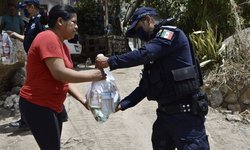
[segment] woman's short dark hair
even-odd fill
[[[67,21],[71,19],[76,12],[76,11],[72,6],[68,5],[57,5],[50,9],[48,23],[49,28],[54,28],[57,20],[60,16],[63,20]]]

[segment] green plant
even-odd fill
[[[182,11],[186,10],[185,9],[186,4],[187,5],[188,0],[160,0],[154,1],[146,0],[144,4],[145,4],[145,6],[153,7],[157,9],[157,11],[162,18],[167,18],[173,16],[177,14],[177,12]]]
[[[222,56],[218,52],[220,48],[222,45],[222,36],[220,33],[218,36],[217,29],[213,30],[208,22],[207,23],[207,27],[206,31],[197,31],[190,34],[190,38],[192,42],[194,48],[199,59],[201,63],[201,66],[204,67],[209,64],[220,64],[222,60]]]

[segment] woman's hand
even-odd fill
[[[96,69],[94,73],[94,76],[95,80],[94,78],[95,81],[104,80],[106,79],[106,74],[103,69]]]
[[[88,101],[85,99],[81,101],[81,102],[88,111],[89,109]]]
[[[78,101],[88,110],[89,110],[88,101],[87,101],[79,90],[79,88],[75,85],[71,83],[69,83],[69,89],[68,93],[74,98]]]

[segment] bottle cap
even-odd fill
[[[103,54],[99,54],[96,56],[105,56]]]

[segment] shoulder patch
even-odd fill
[[[156,36],[159,37],[160,37],[161,33],[162,33],[163,29],[161,29],[157,32]]]
[[[172,40],[174,33],[175,32],[165,29],[161,30],[161,33],[159,33],[159,37],[160,37],[164,38],[168,40]]]

